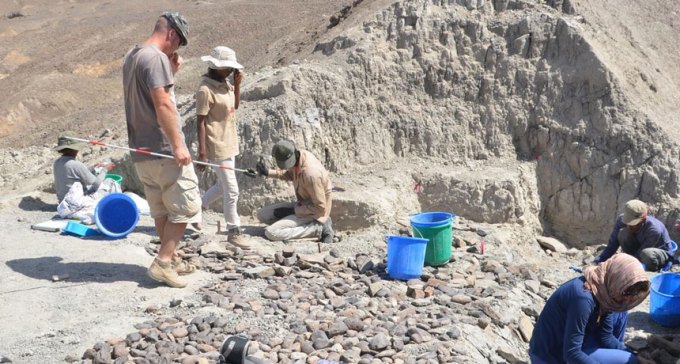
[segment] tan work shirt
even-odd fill
[[[303,218],[308,217],[316,220],[321,223],[325,223],[330,214],[332,202],[331,193],[331,183],[327,172],[321,163],[314,155],[307,151],[299,149],[300,155],[299,165],[288,170],[271,169],[268,174],[269,176],[293,182],[296,196],[298,202],[295,207],[295,216]]]
[[[233,86],[226,82],[219,82],[204,75],[196,95],[196,113],[200,116],[207,116],[206,121],[206,157],[213,161],[221,161],[235,156],[239,154],[239,148],[235,115],[235,99]]]

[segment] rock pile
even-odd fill
[[[517,362],[525,357],[526,346],[541,304],[555,284],[539,278],[535,264],[517,264],[480,254],[460,240],[449,264],[441,267],[426,267],[420,279],[403,282],[389,279],[384,259],[361,254],[345,258],[336,249],[316,254],[300,254],[287,247],[271,256],[227,248],[216,238],[202,236],[186,241],[182,249],[186,258],[219,275],[220,281],[201,288],[192,300],[174,300],[161,307],[150,307],[145,311],[156,318],[135,326],[139,330],[122,338],[111,338],[88,349],[82,357],[84,363],[198,363],[199,357],[215,362],[221,344],[228,335],[243,334],[253,341],[251,355],[277,363],[314,363],[320,359],[357,363],[436,363]],[[196,315],[198,311],[210,309],[210,314]]]
[[[627,343],[629,347],[637,351],[639,356],[653,360],[654,363],[661,364],[677,364],[680,360],[680,335],[650,335],[647,340],[641,339],[633,340]]]

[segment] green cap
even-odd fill
[[[648,209],[647,204],[639,200],[635,199],[627,202],[624,208],[624,212],[622,222],[627,225],[636,225],[646,216]]]
[[[79,151],[84,148],[88,144],[83,142],[74,140],[69,138],[75,138],[76,134],[71,131],[64,131],[59,135],[58,140],[58,145],[53,149],[56,151],[60,151],[64,149],[70,149],[74,150]]]
[[[165,12],[160,15],[167,19],[169,24],[172,28],[176,30],[180,38],[180,46],[187,46],[188,42],[187,38],[189,34],[189,28],[188,23],[184,17],[177,12]]]
[[[295,153],[296,149],[294,144],[290,141],[284,140],[285,141],[280,141],[275,144],[272,149],[272,155],[276,161],[278,168],[287,170],[291,168],[295,165],[296,161],[296,157]]]

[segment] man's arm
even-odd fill
[[[619,247],[618,237],[618,233],[621,228],[625,227],[621,219],[621,215],[619,215],[616,220],[609,239],[607,246],[604,251],[600,255],[600,256],[595,259],[595,263],[603,262],[607,260],[614,254],[615,254]]]
[[[84,193],[88,195],[97,191],[103,180],[105,173],[105,171],[98,176],[95,176],[85,165],[78,161],[77,164],[73,165],[73,172],[78,176],[79,180],[83,187],[88,189]]]
[[[175,106],[170,97],[168,87],[151,88],[151,96],[156,111],[158,124],[161,127],[173,150],[174,157],[177,163],[181,165],[187,165],[193,162],[177,125],[177,112]]]

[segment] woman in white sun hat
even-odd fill
[[[204,56],[200,59],[208,64],[208,72],[202,76],[202,80],[196,95],[196,105],[198,136],[198,160],[207,161],[231,168],[235,168],[235,158],[239,153],[239,146],[235,114],[235,110],[239,108],[240,96],[240,87],[243,77],[241,70],[243,66],[237,62],[235,52],[228,47],[218,46],[208,56]],[[240,220],[237,210],[239,191],[235,174],[232,169],[213,168],[217,176],[217,181],[205,194],[202,199],[203,208],[207,209],[211,203],[222,197],[229,243],[242,248],[248,248],[249,244],[241,233]],[[227,78],[233,74],[234,85],[230,84]],[[199,165],[199,169],[205,168]]]

